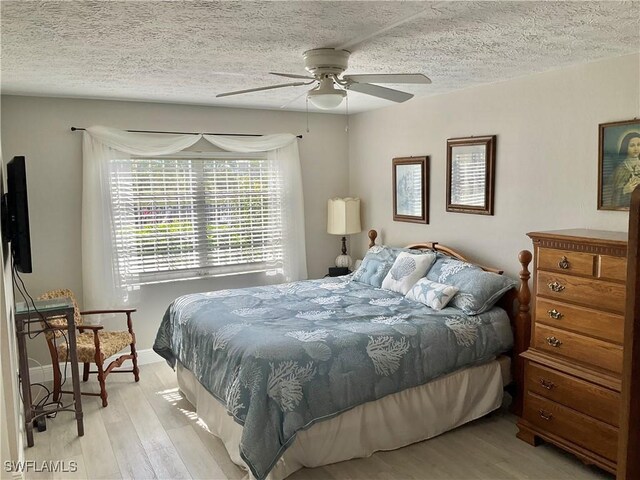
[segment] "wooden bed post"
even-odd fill
[[[369,230],[368,234],[369,240],[370,238],[369,248],[373,247],[375,245],[375,241],[377,237],[377,231],[372,229],[373,230]]]
[[[520,282],[517,295],[519,306],[514,326],[515,334],[514,332],[513,369],[513,375],[516,386],[516,391],[511,408],[512,413],[518,416],[522,416],[524,387],[524,359],[519,355],[529,348],[531,336],[531,318],[530,309],[531,293],[529,287],[530,272],[528,268],[532,258],[532,254],[529,250],[524,250],[519,253],[518,258],[522,268],[519,274]]]

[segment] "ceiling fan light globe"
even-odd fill
[[[316,107],[323,110],[328,110],[336,108],[341,104],[346,95],[345,91],[335,89],[331,92],[315,91],[310,91],[308,94],[308,100]]]

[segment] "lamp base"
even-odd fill
[[[353,265],[352,259],[349,255],[343,254],[336,257],[335,263],[336,267],[347,268],[351,269],[349,268]]]

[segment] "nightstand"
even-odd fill
[[[332,277],[342,276],[351,273],[351,271],[347,268],[349,267],[329,267],[329,271],[327,276]]]

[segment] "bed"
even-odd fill
[[[500,406],[505,385],[515,386],[513,407],[517,414],[520,407],[521,364],[517,356],[524,347],[529,324],[528,257],[524,251],[520,256],[522,267],[519,285],[509,289],[495,306],[472,316],[453,306],[437,311],[408,299],[399,293],[362,283],[349,276],[188,295],[178,298],[166,311],[153,348],[176,369],[180,388],[210,432],[222,440],[232,460],[258,479],[281,479],[303,467],[315,467],[400,447],[435,436],[488,413]],[[407,246],[412,251],[430,251],[466,262],[460,253],[432,242]],[[370,234],[372,248],[376,237],[373,230]]]

